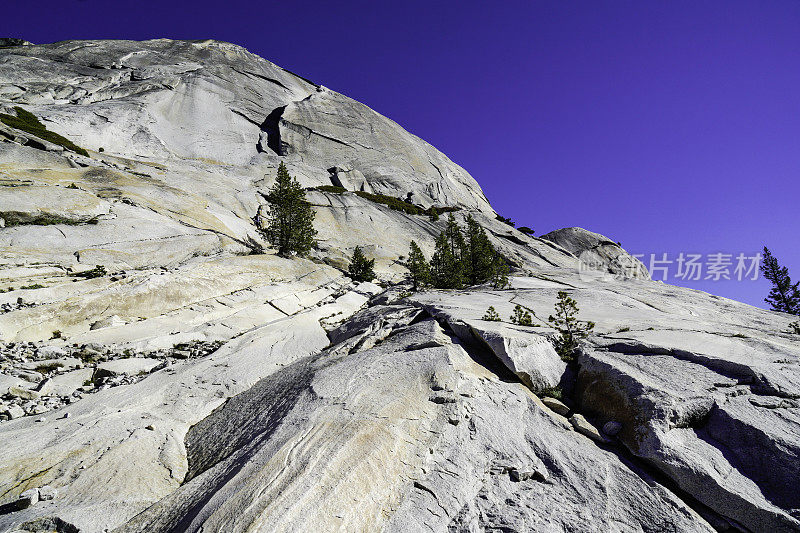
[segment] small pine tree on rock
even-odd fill
[[[525,310],[522,306],[518,304],[515,307],[511,316],[511,322],[518,325],[527,326],[532,326],[533,324],[531,315],[529,311]]]
[[[374,269],[375,259],[367,259],[360,247],[361,246],[356,246],[352,256],[348,271],[348,275],[355,281],[363,282],[370,281],[375,278]]]
[[[499,315],[493,306],[490,306],[487,310],[481,320],[489,321],[498,322],[502,321]]]
[[[406,265],[409,271],[409,278],[412,284],[412,290],[416,291],[421,287],[431,284],[431,273],[430,266],[425,258],[423,253],[416,242],[412,240],[410,244],[410,250],[408,259]]]
[[[794,334],[796,335],[800,335],[800,321],[796,321],[789,324],[789,328],[788,333]]]
[[[792,283],[787,267],[781,267],[776,259],[768,248],[764,246],[763,253],[763,261],[761,268],[765,278],[773,284],[773,286],[765,300],[771,306],[772,310],[791,314],[800,315],[800,282]]]
[[[584,322],[577,319],[578,307],[576,301],[570,297],[566,291],[559,291],[557,302],[555,306],[555,315],[551,315],[548,319],[552,327],[559,332],[559,337],[555,339],[554,346],[556,351],[567,363],[575,360],[575,352],[579,347],[580,341],[588,337],[595,326],[594,322],[588,321]]]
[[[279,255],[287,256],[293,253],[302,256],[309,252],[316,243],[315,238],[317,233],[313,226],[315,214],[305,197],[305,192],[298,182],[290,176],[282,161],[277,172],[276,182],[266,197],[270,204],[266,220],[266,236],[270,243],[276,247]]]

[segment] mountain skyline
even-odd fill
[[[542,234],[561,227],[580,226],[619,241],[631,254],[643,254],[643,262],[670,260],[667,282],[703,290],[764,308],[769,285],[765,280],[735,280],[736,257],[753,257],[766,244],[795,277],[800,276],[800,251],[794,245],[799,222],[794,212],[800,157],[797,153],[800,71],[782,67],[800,60],[800,6],[790,2],[763,4],[740,2],[618,4],[513,2],[490,9],[471,3],[432,6],[413,2],[397,6],[350,3],[332,8],[316,3],[275,5],[259,12],[243,2],[226,3],[227,17],[210,17],[217,4],[196,2],[192,11],[148,2],[114,4],[84,1],[65,4],[45,1],[46,10],[14,4],[0,26],[2,33],[39,43],[71,38],[212,38],[233,42],[307,78],[360,100],[437,147],[476,178],[497,212]],[[676,278],[679,255],[701,254],[706,265],[712,254],[730,255],[730,281],[707,279],[705,270],[698,281]],[[127,5],[130,15],[112,26],[108,21]]]

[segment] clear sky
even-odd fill
[[[766,244],[795,277],[800,277],[798,192],[800,169],[800,2],[793,0],[747,1],[732,0],[688,1],[601,0],[402,2],[214,1],[40,0],[6,2],[0,22],[0,36],[16,36],[39,43],[76,38],[213,38],[237,43],[277,64],[363,102],[435,145],[477,178],[497,212],[541,233],[567,226],[580,226],[605,234],[645,260],[667,253],[669,281],[761,306],[770,285],[764,281],[736,281],[736,256],[752,256]],[[675,279],[679,253],[701,255],[702,279],[708,275],[709,253],[731,254],[728,281]]]

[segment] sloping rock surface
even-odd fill
[[[88,150],[88,157],[32,139],[11,127],[0,130],[0,265],[0,531],[126,532],[243,531],[800,531],[800,503],[795,486],[800,473],[800,348],[797,336],[785,332],[793,318],[692,290],[651,282],[644,266],[605,236],[570,227],[535,239],[499,222],[474,179],[433,147],[366,107],[225,42],[161,41],[78,41],[0,48],[0,106],[9,114],[18,105],[34,113],[49,128]],[[472,215],[515,269],[510,288],[410,293],[402,282],[409,240],[416,240],[428,258],[445,221],[396,211],[355,191],[407,198],[418,206],[457,206],[456,220]],[[308,259],[274,256],[254,221],[280,161],[308,188],[334,184],[347,190],[308,190],[320,243]],[[557,333],[546,325],[560,290],[578,300],[581,318],[598,324],[575,363],[562,362],[549,343]],[[342,273],[356,244],[375,260],[379,284],[355,284]],[[532,327],[509,323],[516,304],[532,313]],[[490,305],[503,322],[481,320]]]

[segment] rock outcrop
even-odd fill
[[[560,229],[542,235],[541,238],[557,244],[579,258],[579,269],[603,271],[618,276],[642,279],[650,279],[650,275],[647,269],[639,259],[626,252],[621,245],[600,234],[589,231],[582,228],[573,227]]]
[[[692,290],[651,282],[645,266],[603,235],[573,227],[534,238],[498,221],[475,180],[436,149],[360,103],[306,80],[231,44],[209,41],[69,41],[55,44],[0,47],[0,107],[10,115],[18,105],[89,154],[40,141],[4,123],[0,132],[0,399],[0,531],[127,532],[222,531],[800,531],[800,503],[794,487],[800,472],[800,342],[787,331],[792,318]],[[416,240],[428,258],[445,221],[399,211],[356,191],[391,196],[421,206],[451,206],[458,221],[472,214],[513,267],[511,288],[410,292],[403,282],[409,240]],[[280,161],[307,187],[320,243],[308,258],[276,257],[261,235],[255,221]],[[574,363],[562,361],[550,343],[558,333],[547,325],[559,291],[568,291],[596,327]],[[376,260],[377,283],[354,283],[343,274],[356,244]],[[517,304],[532,315],[532,326],[509,323]],[[492,305],[503,322],[481,319]]]

